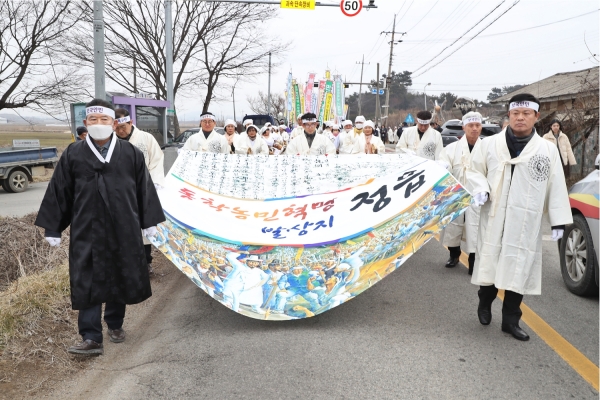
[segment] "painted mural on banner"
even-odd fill
[[[225,306],[248,317],[269,320],[285,320],[312,317],[346,302],[372,286],[400,267],[408,258],[469,206],[472,197],[447,171],[435,163],[415,156],[398,154],[345,156],[255,156],[200,153],[183,150],[166,178],[166,187],[158,192],[168,221],[159,226],[153,244],[198,286]]]

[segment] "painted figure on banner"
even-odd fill
[[[239,135],[234,143],[235,150],[235,154],[260,155],[269,155],[269,148],[266,141],[263,140],[258,134],[258,128],[254,125],[249,125],[244,134]]]
[[[504,289],[501,329],[519,340],[529,340],[529,336],[519,325],[522,313],[520,306],[524,295],[540,295],[542,274],[542,220],[546,217],[551,226],[552,240],[557,241],[562,238],[565,226],[573,223],[572,215],[561,160],[557,146],[539,136],[534,126],[540,116],[540,101],[530,93],[522,93],[512,97],[509,103],[509,124],[503,132],[485,139],[472,151],[470,167],[467,171],[467,181],[474,196],[474,201],[481,206],[476,259],[471,283],[479,286],[479,303],[477,311],[480,323],[488,326],[492,320],[491,307],[499,289]]]
[[[363,135],[359,137],[359,148],[361,148],[363,153],[368,154],[385,154],[385,146],[381,139],[374,135],[374,129],[375,125],[372,120],[367,120],[364,124],[363,131]]]
[[[477,244],[477,236],[479,224],[479,207],[473,205],[468,208],[466,212],[449,224],[442,234],[442,244],[448,248],[450,256],[445,265],[446,268],[452,268],[458,265],[462,249],[468,254],[468,274],[472,275],[475,261]],[[467,187],[467,173],[471,160],[471,154],[481,141],[480,136],[482,129],[482,115],[477,112],[467,112],[462,119],[462,124],[464,135],[459,141],[450,144],[442,150],[440,157],[440,163],[444,163],[444,165],[463,186]]]
[[[190,136],[183,146],[184,149],[201,152],[218,153],[229,154],[230,150],[229,145],[225,137],[214,130],[216,123],[214,115],[207,111],[200,116],[200,132]]]
[[[432,115],[429,111],[420,111],[417,115],[417,125],[403,130],[402,134],[397,143],[396,148],[396,153],[408,152],[427,159],[434,160],[439,160],[440,155],[443,148],[443,144],[440,132],[430,127]]]
[[[292,139],[289,144],[286,151],[286,155],[322,155],[335,154],[336,150],[332,142],[323,135],[316,134],[316,129],[317,119],[315,114],[311,113],[305,113],[302,117],[303,134]]]

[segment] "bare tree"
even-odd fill
[[[86,92],[81,75],[77,74],[74,68],[55,63],[52,49],[64,45],[64,34],[70,28],[69,16],[72,5],[70,1],[50,0],[23,1],[19,0],[0,0],[0,109],[14,109],[27,107],[53,115],[65,112],[64,103],[77,100],[77,96]]]
[[[223,3],[209,3],[198,1],[173,1],[173,49],[174,71],[174,96],[200,98],[205,112],[212,101],[231,91],[228,85],[222,84],[223,91],[217,90],[220,79],[238,76],[246,80],[264,71],[266,54],[280,55],[284,47],[264,35],[259,35],[256,28],[275,15],[265,6]],[[152,93],[158,98],[166,99],[166,65],[164,23],[164,5],[162,1],[140,0],[134,2],[127,0],[112,0],[104,6],[105,31],[106,77],[130,93],[141,91]],[[93,66],[93,42],[91,25],[93,17],[91,1],[78,4],[85,16],[77,23],[80,29],[73,31],[72,44],[66,51],[66,56],[73,57],[85,65]],[[175,130],[179,131],[176,117]]]
[[[253,113],[266,115],[268,111],[268,94],[259,91],[257,97],[247,97],[247,100],[250,106]],[[278,94],[271,94],[271,105],[270,109],[272,114],[277,116],[280,113],[285,114],[286,100],[282,95]]]

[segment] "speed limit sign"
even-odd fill
[[[362,0],[342,0],[340,4],[340,7],[344,15],[351,17],[355,16],[359,14],[363,7],[363,5]]]

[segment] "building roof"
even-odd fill
[[[512,92],[491,101],[489,103],[503,104],[508,102],[512,96],[522,93],[529,93],[534,95],[542,102],[546,102],[570,99],[574,98],[579,94],[590,90],[589,84],[590,82],[596,93],[598,89],[599,73],[599,67],[593,67],[593,68],[577,71],[556,74]]]

